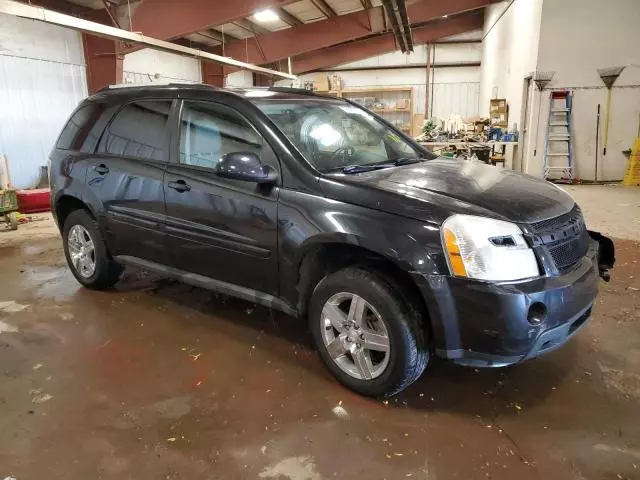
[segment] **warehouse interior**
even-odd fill
[[[322,480],[332,478],[403,479],[640,479],[640,208],[640,2],[634,0],[235,0],[0,0],[0,192],[18,203],[0,212],[8,226],[0,225],[0,431],[0,479],[190,478]],[[100,292],[81,288],[67,267],[60,234],[50,210],[49,156],[70,116],[83,100],[110,85],[207,84],[215,88],[297,88],[348,100],[369,109],[401,133],[450,162],[480,163],[552,182],[579,203],[589,229],[612,238],[617,255],[610,282],[601,282],[590,323],[561,349],[519,365],[501,369],[465,368],[434,358],[425,374],[405,391],[389,398],[365,398],[337,383],[318,359],[305,321],[254,303],[169,280],[158,274],[128,267],[114,289]]]

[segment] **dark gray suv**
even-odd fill
[[[598,276],[613,266],[613,243],[601,235],[587,231],[580,209],[568,194],[546,181],[473,162],[439,158],[373,113],[350,102],[290,88],[223,90],[203,85],[151,85],[139,87],[108,88],[82,102],[67,123],[51,155],[51,201],[70,268],[80,283],[92,289],[109,288],[117,281],[124,265],[145,268],[193,284],[271,307],[297,317],[307,318],[321,358],[340,382],[367,396],[393,395],[420,377],[432,355],[473,366],[507,366],[539,355],[560,346],[588,320],[597,294]]]

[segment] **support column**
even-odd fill
[[[201,61],[202,82],[216,87],[224,87],[224,81],[225,73],[223,65],[216,63],[208,61]]]
[[[254,73],[253,76],[254,86],[259,87],[269,87],[273,85],[273,78],[267,75],[260,74],[258,73]]]
[[[83,33],[82,36],[84,48],[86,66],[88,93],[92,94],[109,85],[123,83],[123,56],[120,52],[119,42]],[[107,25],[111,25],[111,20],[105,11],[97,11],[87,16],[88,20],[99,22]]]

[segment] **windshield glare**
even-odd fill
[[[382,123],[364,109],[338,100],[311,99],[289,100],[276,99],[270,100],[255,100],[256,105],[276,124],[315,168],[324,173],[341,170],[347,167],[369,166],[373,165],[392,166],[399,160],[416,159],[424,157],[424,153],[417,150],[393,130]]]

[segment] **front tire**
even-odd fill
[[[376,273],[358,267],[349,267],[325,277],[316,287],[311,298],[309,313],[310,326],[320,356],[325,364],[337,379],[349,388],[363,395],[377,397],[395,395],[418,379],[426,367],[429,360],[429,353],[425,338],[426,333],[414,309],[409,308],[395,284]]]
[[[102,290],[112,287],[118,280],[123,268],[112,259],[109,253],[103,236],[95,219],[85,210],[75,210],[66,218],[63,229],[63,243],[66,260],[75,278],[84,286],[91,289]]]

